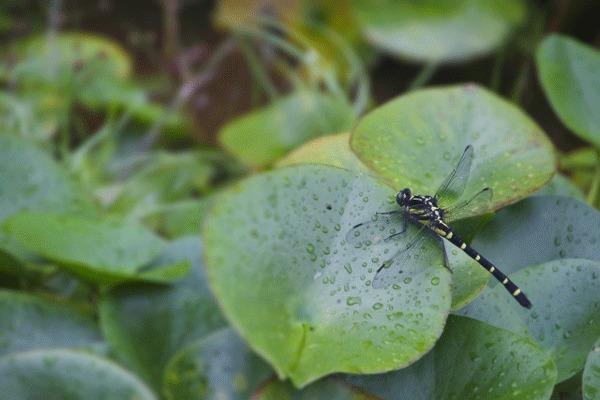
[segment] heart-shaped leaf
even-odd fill
[[[545,38],[538,47],[536,54],[536,62],[542,87],[554,110],[564,124],[581,138],[600,148],[600,116],[597,110],[600,103],[600,51],[568,37],[556,34],[552,34]]]
[[[399,57],[420,62],[454,62],[467,60],[492,51],[502,43],[514,26],[519,24],[525,15],[525,7],[522,0],[513,0],[500,2],[489,0],[438,1],[432,0],[412,2],[405,1],[381,0],[374,3],[355,0],[353,6],[357,18],[367,39],[376,47]]]
[[[553,260],[546,263],[526,268],[511,275],[511,279],[519,284],[527,294],[533,305],[532,310],[526,310],[517,304],[501,285],[487,290],[473,302],[459,312],[460,313],[521,334],[528,333],[545,349],[554,357],[558,371],[558,382],[565,380],[583,368],[587,354],[592,345],[600,335],[600,321],[597,317],[600,310],[600,292],[597,285],[600,280],[600,263],[581,259]]]
[[[5,230],[10,237],[17,240],[26,248],[53,261],[57,262],[82,278],[101,283],[121,281],[130,278],[135,279],[136,272],[145,264],[152,260],[165,246],[164,241],[137,223],[113,219],[98,219],[43,213],[30,213],[24,212],[9,217],[4,224]],[[156,271],[150,273],[150,280]]]
[[[550,356],[531,339],[526,337],[521,337],[509,331],[464,317],[451,316],[442,337],[433,350],[415,364],[405,369],[375,376],[347,376],[345,380],[369,393],[383,399],[435,400],[440,399],[484,399],[488,400],[513,398],[538,399],[548,399],[552,391],[556,377],[556,367]]]
[[[400,281],[383,289],[375,289],[370,285],[375,272],[389,256],[408,244],[417,228],[412,227],[396,241],[357,248],[346,242],[346,234],[356,224],[369,220],[378,211],[394,209],[393,192],[366,176],[323,165],[299,165],[252,177],[233,187],[217,199],[204,227],[207,269],[209,282],[225,314],[251,347],[271,363],[281,377],[289,376],[296,386],[302,386],[326,374],[337,371],[360,373],[382,372],[408,365],[426,352],[440,335],[450,304],[450,277],[443,265],[442,253],[434,239],[425,234],[422,254],[396,270]]]
[[[600,399],[600,340],[598,340],[593,347],[588,356],[584,369],[582,383],[583,395],[585,400],[596,400]]]
[[[524,197],[538,189],[550,179],[555,169],[552,145],[538,126],[515,106],[499,98],[486,90],[474,85],[466,85],[416,91],[400,97],[374,110],[363,118],[352,133],[351,147],[366,165],[397,190],[409,187],[416,193],[433,195],[441,183],[454,167],[466,147],[471,144],[474,149],[474,159],[464,198],[468,198],[487,186],[493,190],[492,209],[496,209]]]
[[[301,91],[280,99],[268,106],[240,117],[228,123],[219,133],[219,140],[225,148],[244,162],[253,166],[263,166],[271,164],[290,150],[311,139],[321,135],[347,131],[351,126],[355,117],[351,106],[346,100],[315,92]]]
[[[472,245],[480,252],[493,261],[506,273],[514,272],[520,268],[561,258],[581,258],[600,261],[600,213],[577,199],[557,196],[535,196],[498,212],[495,216],[477,235]]]
[[[316,163],[334,166],[358,172],[370,172],[349,147],[349,133],[330,135],[315,139],[301,146],[279,161],[278,166],[294,165],[304,163]],[[453,272],[452,279],[452,309],[457,309],[463,306],[476,297],[485,286],[489,278],[489,273],[480,267],[476,262],[449,243],[445,243],[450,266]]]
[[[118,357],[139,374],[151,385],[157,389],[162,379],[163,369],[173,354],[189,343],[224,325],[224,321],[205,282],[200,241],[195,237],[186,237],[173,242],[156,262],[162,264],[186,261],[191,262],[192,268],[188,276],[170,286],[130,285],[118,287],[104,293],[100,303],[100,318],[102,329],[108,341],[116,351]]]
[[[44,399],[53,400],[76,399],[96,400],[107,399],[124,399],[155,400],[156,398],[138,378],[115,364],[102,358],[81,352],[55,349],[57,350],[38,350],[14,354],[0,359],[0,391],[6,399]]]
[[[0,290],[0,356],[22,351],[53,347],[87,347],[101,341],[100,334],[90,312],[63,302],[59,302],[47,297],[39,297],[23,293]]]
[[[231,328],[227,328],[213,333],[207,337],[195,342],[182,350],[171,360],[165,372],[163,391],[167,400],[185,399],[190,400],[206,400],[215,399],[244,400],[249,398],[259,385],[272,376],[273,372],[266,363],[253,353]]]

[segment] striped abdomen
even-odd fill
[[[455,234],[448,226],[439,224],[437,227],[439,234],[447,239],[456,246],[462,250],[486,269],[504,286],[519,303],[522,307],[531,308],[532,304],[519,287],[515,284],[502,272],[497,268],[488,260],[463,241],[460,237]]]

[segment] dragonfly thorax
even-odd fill
[[[399,205],[419,220],[423,221],[428,220],[434,222],[442,221],[445,211],[438,207],[437,198],[427,195],[413,195],[410,189],[406,188],[399,192],[396,197],[396,200]]]

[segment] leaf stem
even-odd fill
[[[598,195],[600,191],[600,150],[598,150],[596,163],[596,167],[591,186],[588,193],[587,201],[591,206],[595,206],[598,199]]]
[[[437,70],[439,64],[434,62],[430,62],[425,64],[413,80],[409,85],[407,90],[410,91],[417,89],[422,86],[426,84],[433,76]]]

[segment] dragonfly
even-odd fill
[[[409,187],[397,192],[396,199],[399,209],[376,213],[371,220],[353,226],[346,236],[346,241],[359,247],[363,244],[374,244],[393,241],[405,236],[410,231],[412,236],[405,239],[406,245],[399,249],[378,268],[372,284],[376,288],[384,287],[386,282],[394,281],[402,272],[403,265],[418,257],[418,251],[427,251],[427,248],[420,245],[426,236],[433,236],[443,249],[443,237],[464,252],[495,277],[522,307],[531,308],[532,304],[520,288],[490,261],[480,254],[468,244],[449,226],[451,222],[489,210],[493,192],[489,187],[484,188],[468,200],[448,205],[452,200],[461,198],[469,179],[474,153],[473,146],[469,145],[464,150],[457,165],[444,180],[434,195],[414,195]],[[448,268],[447,256],[444,251],[445,264]],[[407,229],[412,224],[418,229]]]

